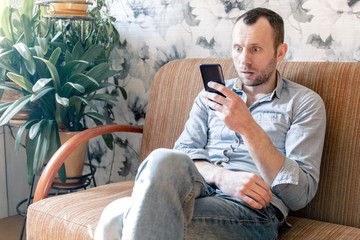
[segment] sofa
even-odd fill
[[[143,160],[151,151],[159,147],[172,148],[175,141],[182,131],[195,97],[203,87],[199,70],[199,63],[221,63],[226,80],[237,76],[231,59],[183,59],[172,61],[164,65],[156,74],[153,80],[149,98],[145,123],[143,127],[136,126],[108,125],[92,128],[80,133],[62,146],[51,159],[44,170],[37,185],[33,204],[28,207],[26,230],[27,239],[41,240],[56,239],[92,239],[97,223],[104,208],[111,202],[119,198],[131,195],[133,185],[133,181],[113,183],[73,193],[47,198],[53,180],[57,171],[65,159],[77,146],[91,138],[110,132],[132,132],[136,134],[142,134],[142,142],[139,161]],[[286,78],[311,88],[323,98],[327,112],[327,121],[325,141],[322,160],[319,186],[316,196],[305,208],[295,212],[291,212],[286,220],[294,227],[289,231],[281,232],[278,239],[317,239],[360,239],[360,63],[350,62],[280,62],[277,69]]]

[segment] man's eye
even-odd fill
[[[234,49],[235,51],[239,52],[243,49],[241,47],[237,46],[235,46]]]
[[[260,48],[256,47],[254,49],[253,47],[253,52],[259,52],[260,50]]]

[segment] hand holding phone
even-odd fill
[[[216,90],[209,87],[208,86],[208,82],[212,81],[220,84],[225,85],[224,79],[221,66],[220,64],[200,64],[200,69],[202,77],[205,90],[209,92],[213,92],[225,97],[223,94]]]
[[[206,91],[216,93],[224,97],[225,97],[225,95],[218,91],[208,86],[208,82],[212,81],[220,84],[225,85],[224,77],[223,76],[222,69],[220,64],[200,64],[200,71],[201,73],[204,86],[204,87]],[[213,110],[215,109],[210,108]]]

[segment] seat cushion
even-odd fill
[[[27,239],[46,240],[50,239],[54,240],[59,239],[74,239],[78,240],[87,239],[93,239],[95,229],[103,210],[108,204],[117,199],[131,195],[133,185],[134,181],[127,181],[102,186],[70,194],[62,195],[45,199],[31,205],[28,210],[27,219],[27,230],[31,229],[31,231],[27,231]],[[360,239],[360,229],[341,225],[317,221],[308,219],[289,216],[288,221],[294,226],[291,230],[280,234],[279,239],[284,240],[302,239],[306,240],[339,239]]]
[[[131,195],[133,185],[134,181],[127,181],[125,182],[114,183],[70,194],[67,194],[48,198],[35,203],[29,206],[27,216],[27,239],[39,240],[74,239],[78,240],[87,239],[93,239],[94,232],[103,210],[108,204],[117,199]]]
[[[341,240],[356,240],[360,239],[360,228],[351,227],[343,225],[335,224],[324,222],[303,218],[290,216],[287,218],[288,222],[294,227],[290,231],[284,232],[279,235],[279,240],[326,240],[332,239]]]

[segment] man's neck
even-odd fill
[[[262,84],[255,86],[247,86],[243,85],[242,88],[245,93],[246,93],[247,97],[247,101],[246,103],[248,107],[249,107],[254,104],[257,100],[266,95],[272,92],[273,92],[276,87],[277,83],[277,72],[276,70],[269,80]]]

